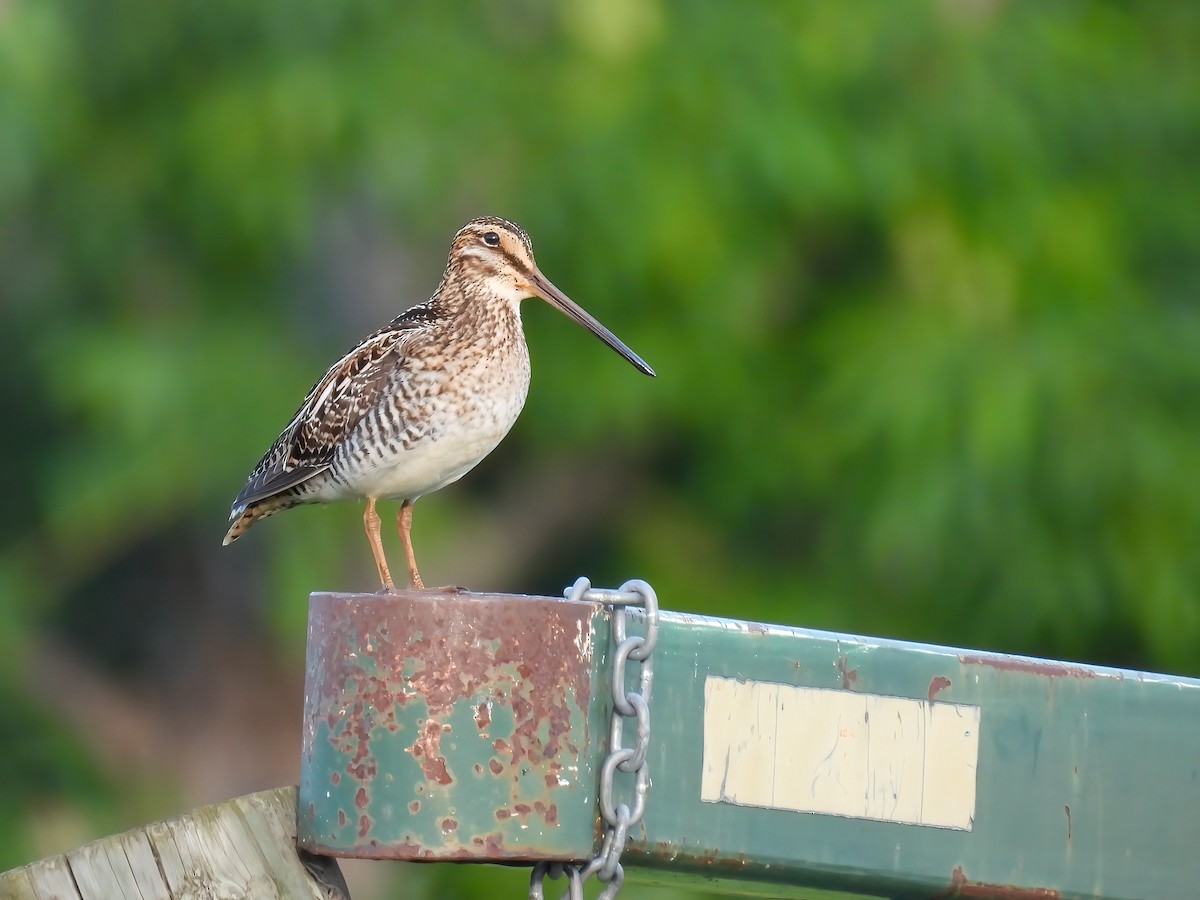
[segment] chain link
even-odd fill
[[[567,889],[562,896],[574,900],[583,900],[583,881],[579,867],[558,862],[543,861],[535,864],[531,876],[529,896],[531,900],[544,900],[544,882],[547,877],[551,879],[559,879],[565,874],[568,879]]]
[[[650,738],[650,703],[653,681],[653,652],[658,636],[658,606],[655,592],[646,581],[629,580],[616,591],[592,588],[588,579],[581,577],[563,593],[567,599],[601,603],[612,607],[610,634],[610,645],[613,649],[610,685],[612,708],[607,756],[601,766],[599,800],[604,837],[600,851],[591,861],[581,867],[555,862],[540,862],[532,869],[529,900],[544,900],[544,880],[568,876],[568,885],[563,897],[572,900],[583,900],[583,883],[594,874],[604,885],[598,900],[613,900],[622,885],[624,874],[620,859],[630,832],[643,819],[650,780],[646,757]],[[644,611],[644,635],[627,635],[628,606],[641,606]],[[619,801],[615,784],[617,770],[635,776],[632,797]],[[634,691],[626,688],[630,659],[637,663],[638,686]],[[635,745],[626,748],[624,728],[627,719],[635,720]]]

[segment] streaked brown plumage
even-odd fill
[[[520,300],[538,295],[595,334],[645,374],[653,375],[651,368],[603,326],[554,287],[537,269],[528,236],[519,226],[494,216],[469,221],[455,236],[440,284],[429,301],[407,310],[346,354],[316,383],[288,425],[256,465],[234,502],[225,544],[231,543],[256,521],[297,504],[365,497],[364,523],[383,587],[394,588],[382,547],[376,500],[402,499],[397,521],[412,587],[423,589],[409,537],[413,501],[458,479],[491,452],[512,426],[524,404],[529,382],[529,361],[520,318]]]

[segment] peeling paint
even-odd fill
[[[963,867],[959,865],[952,870],[950,889],[937,897],[957,900],[966,900],[966,898],[977,898],[977,900],[1059,900],[1060,892],[1056,889],[1041,887],[1028,888],[1002,884],[969,881],[964,873]]]
[[[928,690],[927,697],[932,702],[938,693],[942,690],[951,686],[950,679],[939,674],[931,679]]]
[[[452,783],[453,779],[448,772],[445,758],[440,755],[440,744],[443,728],[434,720],[427,720],[422,733],[407,750],[419,763],[427,779],[445,785]]]
[[[1001,654],[980,654],[976,655],[958,654],[958,661],[964,665],[978,665],[991,667],[1002,671],[1026,673],[1050,678],[1063,677],[1082,679],[1096,678],[1100,673],[1090,667]],[[1118,673],[1117,678],[1124,677]]]
[[[841,678],[841,686],[843,690],[850,690],[857,681],[857,668],[849,668],[849,661],[847,656],[839,656],[836,660],[836,666]]]
[[[559,809],[594,802],[596,769],[602,752],[589,740],[588,719],[596,647],[594,619],[608,632],[596,604],[535,597],[400,592],[374,595],[314,594],[311,601],[305,719],[304,765],[323,769],[301,783],[332,785],[332,790],[321,789],[308,808],[322,841],[309,848],[341,855],[409,859],[532,859],[562,857]],[[480,779],[498,784],[489,794],[508,799],[482,819]],[[572,855],[587,856],[594,831],[590,817],[575,849]],[[344,811],[354,808],[356,819],[348,824]]]

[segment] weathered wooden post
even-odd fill
[[[191,813],[95,841],[78,849],[0,874],[0,900],[164,900],[211,897],[299,900],[344,900],[349,896],[335,861],[302,856],[297,853],[295,835],[296,788],[288,787],[254,794],[196,810]]]

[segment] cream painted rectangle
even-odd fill
[[[708,676],[705,683],[704,736],[701,800],[971,831],[974,817],[980,710],[975,706]]]

